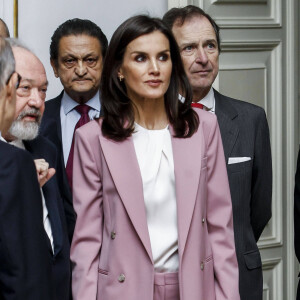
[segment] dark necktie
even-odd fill
[[[80,113],[81,116],[75,127],[71,146],[67,163],[66,168],[66,170],[67,176],[71,191],[72,191],[72,179],[73,167],[74,147],[75,132],[77,128],[78,128],[89,122],[90,120],[88,113],[90,109],[90,107],[89,106],[85,104],[82,104],[75,107],[76,111]]]
[[[203,109],[203,104],[199,103],[192,102],[191,106],[193,107],[197,107],[198,108]]]

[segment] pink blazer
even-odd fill
[[[73,263],[72,290],[74,300],[153,300],[154,270],[144,202],[142,181],[133,143],[131,137],[122,142],[115,142],[103,136],[101,132],[101,122],[93,121],[79,129],[76,133],[73,173],[73,200],[77,218],[71,250],[71,259]],[[172,138],[175,175],[178,223],[179,269],[180,300],[240,300],[238,285],[238,269],[234,243],[232,209],[223,149],[216,117],[209,113],[199,110],[200,125],[198,131],[190,138]],[[173,136],[172,126],[170,130]]]

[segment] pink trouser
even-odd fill
[[[180,300],[179,291],[178,273],[156,273],[154,279],[154,300]]]

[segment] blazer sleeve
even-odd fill
[[[238,281],[239,283],[238,271],[238,267],[235,249],[233,227],[232,206],[229,186],[222,142],[219,128],[216,119],[208,135],[207,148],[207,170],[208,174],[207,183],[207,220],[208,232],[213,254],[215,279],[215,288],[216,300],[240,300]]]
[[[52,260],[48,248],[42,220],[42,201],[35,168],[31,156],[23,150],[10,148],[10,153],[1,158],[0,169],[0,283],[1,287],[0,292],[0,299],[22,299],[27,300],[38,299],[53,300],[53,287],[51,281],[51,274]]]
[[[100,143],[96,135],[92,139],[86,132],[80,130],[85,128],[81,128],[76,131],[74,151],[73,174],[73,200],[75,212],[77,213],[77,219],[71,247],[72,275],[72,288],[73,300],[92,300],[96,299],[97,293],[98,269],[98,264],[102,239],[103,217],[102,184],[101,177],[98,171],[98,165],[94,155],[94,151],[100,158],[100,153],[93,146],[91,141]]]
[[[255,119],[256,126],[255,149],[253,162],[251,204],[251,223],[256,242],[258,240],[271,217],[272,213],[272,171],[271,148],[270,143],[269,130],[265,113],[261,108],[256,121]]]
[[[300,263],[300,151],[299,149],[297,164],[297,168],[295,178],[294,202],[294,234],[295,252],[298,260]]]

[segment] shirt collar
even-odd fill
[[[62,99],[62,104],[63,110],[65,114],[66,115],[76,107],[79,104],[75,101],[64,91]],[[95,95],[94,97],[93,97],[84,104],[91,106],[90,107],[93,109],[99,112],[100,112],[100,95],[99,90]]]
[[[205,106],[208,110],[212,110],[214,107],[214,95],[213,88],[211,88],[207,95],[197,103],[200,103]]]
[[[24,140],[17,139],[12,141],[8,144],[10,144],[16,146],[16,147],[24,150],[26,149],[24,144],[23,141]]]
[[[7,142],[2,136],[0,131],[0,133],[0,140],[7,143]]]
[[[8,142],[2,137],[1,132],[0,131],[0,141],[2,141],[6,143]]]

